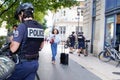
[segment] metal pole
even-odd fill
[[[78,29],[79,29],[79,14],[78,16]],[[79,31],[79,30],[78,30],[78,31]]]

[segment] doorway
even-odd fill
[[[120,38],[120,14],[117,14],[117,18],[116,29],[116,43],[115,41],[116,50],[119,50]]]

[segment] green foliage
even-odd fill
[[[9,28],[13,25],[18,23],[18,21],[14,19],[14,13],[16,9],[19,5],[21,3],[27,2],[31,2],[33,4],[34,8],[34,16],[35,20],[39,21],[41,23],[45,23],[43,24],[47,23],[43,21],[46,21],[44,20],[44,16],[46,15],[48,10],[54,11],[55,12],[62,7],[70,7],[74,5],[78,5],[78,2],[74,0],[2,0],[2,3],[0,3],[0,17],[1,15],[0,20],[0,25],[2,21],[7,21],[8,25],[7,24],[7,28]]]
[[[6,36],[1,36],[0,39],[0,48],[1,48],[3,44],[4,44],[6,40]]]

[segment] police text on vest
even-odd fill
[[[44,38],[44,30],[43,29],[35,28],[28,28],[28,37],[31,38]]]

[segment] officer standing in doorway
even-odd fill
[[[20,59],[18,64],[16,65],[15,70],[13,73],[7,80],[35,80],[35,76],[39,66],[38,60],[39,56],[38,52],[40,47],[42,50],[44,43],[44,35],[43,28],[37,21],[33,20],[33,13],[34,9],[31,3],[24,3],[20,5],[17,9],[15,14],[15,18],[20,20],[21,23],[17,26],[19,27],[17,28],[15,33],[14,34],[12,41],[10,45],[10,52],[11,50],[12,54],[15,54],[17,50],[17,53],[19,57],[19,59]]]

